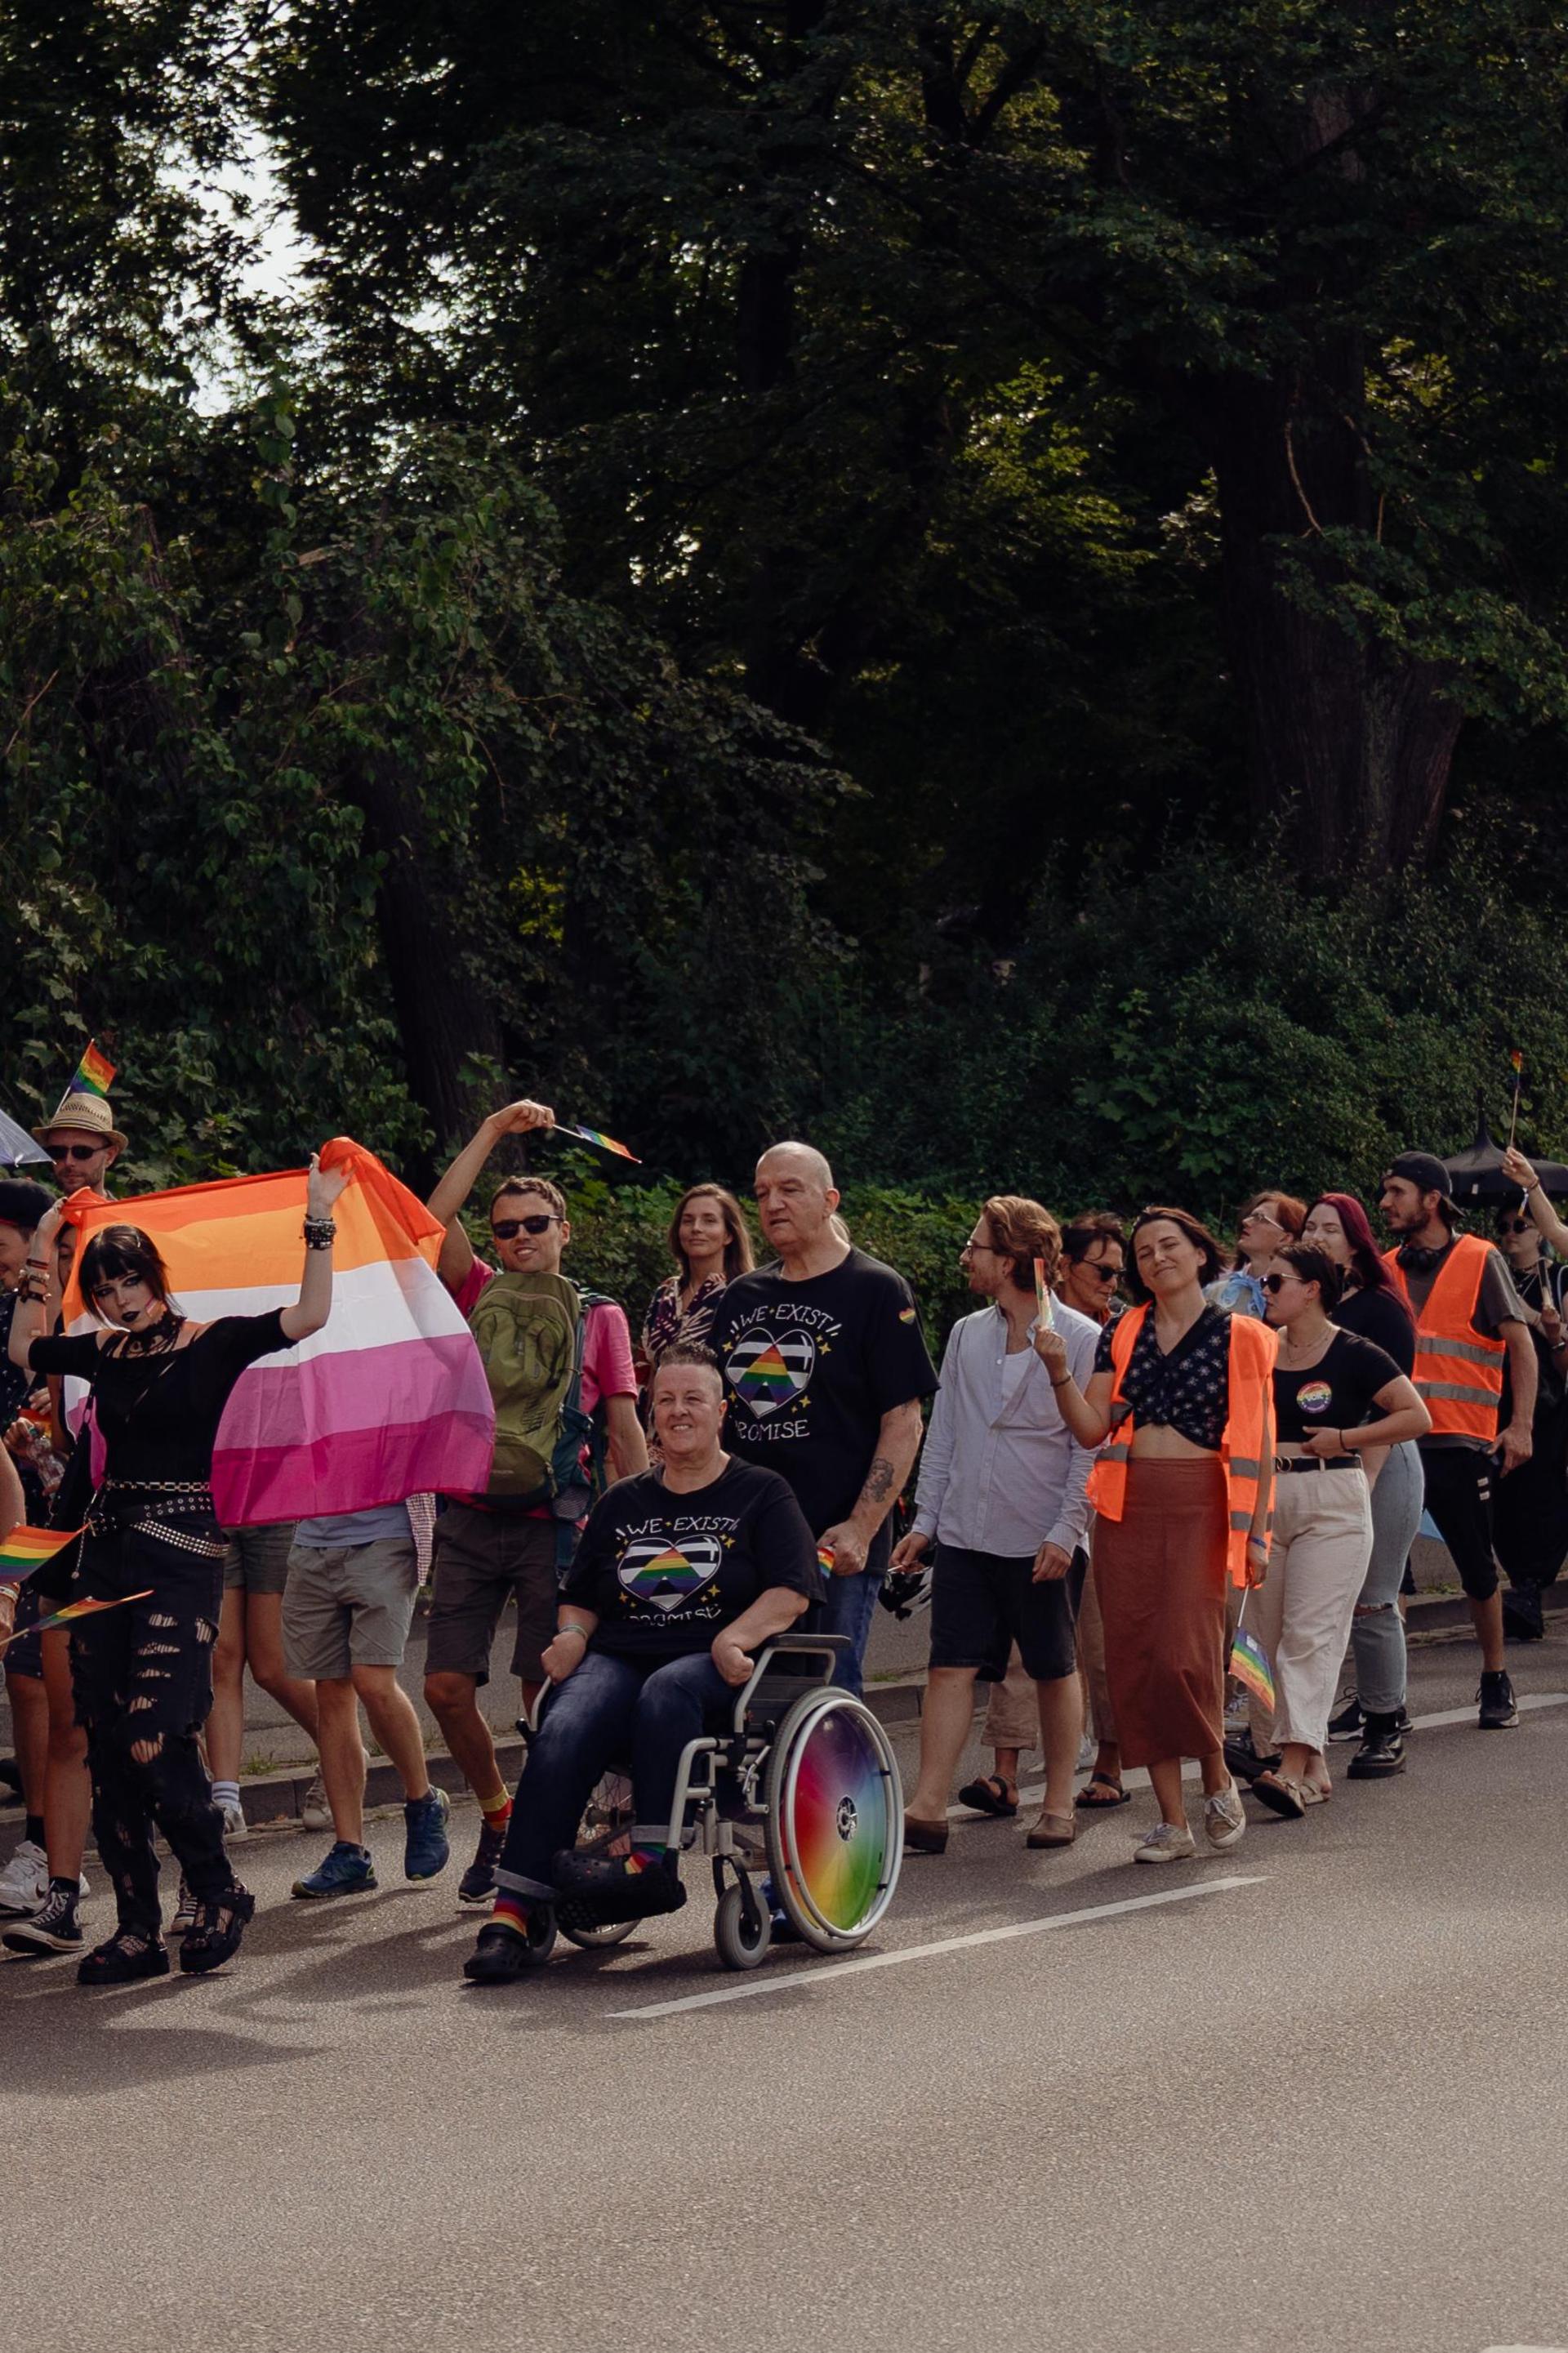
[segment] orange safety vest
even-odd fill
[[[1262,1489],[1265,1533],[1271,1528],[1274,1483],[1274,1422],[1272,1376],[1279,1346],[1276,1332],[1256,1319],[1233,1315],[1229,1338],[1227,1415],[1220,1449],[1229,1502],[1226,1565],[1232,1583],[1239,1587],[1246,1583],[1246,1551]],[[1140,1333],[1150,1310],[1148,1304],[1125,1312],[1112,1330],[1110,1346],[1114,1377],[1111,1400],[1112,1435],[1098,1453],[1088,1483],[1088,1498],[1100,1516],[1119,1522],[1123,1514],[1132,1431],[1125,1412],[1119,1422],[1115,1409],[1121,1401],[1121,1386]]]
[[[1460,1235],[1441,1267],[1417,1319],[1414,1384],[1432,1416],[1432,1435],[1468,1435],[1489,1445],[1498,1436],[1507,1347],[1503,1339],[1485,1337],[1476,1330],[1474,1319],[1491,1245],[1478,1236]],[[1405,1303],[1415,1314],[1395,1249],[1383,1255]]]

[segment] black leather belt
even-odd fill
[[[1307,1456],[1298,1458],[1274,1457],[1274,1467],[1276,1474],[1331,1470],[1365,1468],[1358,1455],[1348,1453],[1331,1458]]]

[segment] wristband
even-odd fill
[[[586,1644],[590,1638],[586,1630],[578,1625],[572,1624],[557,1629],[556,1640],[569,1634],[577,1634]]]
[[[335,1222],[330,1216],[318,1219],[306,1214],[302,1227],[302,1236],[309,1250],[331,1250],[337,1230]]]
[[[1059,1380],[1052,1380],[1051,1385],[1054,1390],[1058,1390],[1068,1385],[1073,1377],[1070,1373]]]

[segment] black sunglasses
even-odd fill
[[[543,1234],[552,1223],[564,1222],[559,1217],[549,1213],[536,1213],[519,1219],[496,1220],[492,1226],[492,1232],[496,1240],[504,1241],[513,1239],[521,1231],[536,1237]]]
[[[1497,1229],[1499,1232],[1509,1234],[1522,1234],[1531,1230],[1533,1221],[1521,1217],[1500,1219]]]
[[[99,1145],[76,1144],[56,1146],[46,1146],[49,1158],[56,1163],[69,1161],[80,1163],[90,1160],[106,1147]]]
[[[1099,1262],[1091,1262],[1085,1260],[1076,1260],[1071,1262],[1077,1271],[1093,1277],[1107,1285],[1114,1284],[1121,1277],[1121,1270],[1111,1268]]]
[[[1292,1281],[1304,1285],[1307,1279],[1297,1275],[1285,1275],[1276,1272],[1271,1272],[1261,1278],[1263,1287],[1272,1295],[1278,1295],[1288,1282]]]

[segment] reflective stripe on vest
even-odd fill
[[[1227,1365],[1227,1414],[1220,1451],[1227,1488],[1226,1567],[1233,1584],[1245,1584],[1247,1538],[1255,1524],[1272,1527],[1274,1432],[1272,1375],[1278,1346],[1276,1333],[1253,1318],[1231,1317]],[[1122,1437],[1107,1443],[1098,1454],[1088,1484],[1089,1500],[1101,1518],[1119,1522],[1124,1514],[1131,1440]],[[1122,1385],[1139,1335],[1150,1311],[1147,1304],[1125,1313],[1111,1331],[1112,1419],[1122,1400]]]
[[[1463,1435],[1490,1444],[1497,1435],[1503,1390],[1506,1343],[1477,1333],[1474,1321],[1491,1245],[1477,1236],[1458,1236],[1444,1262],[1417,1319],[1414,1385],[1432,1416],[1432,1435]],[[1395,1250],[1384,1255],[1401,1296],[1415,1314]],[[1475,1366],[1469,1378],[1453,1378],[1454,1372]]]

